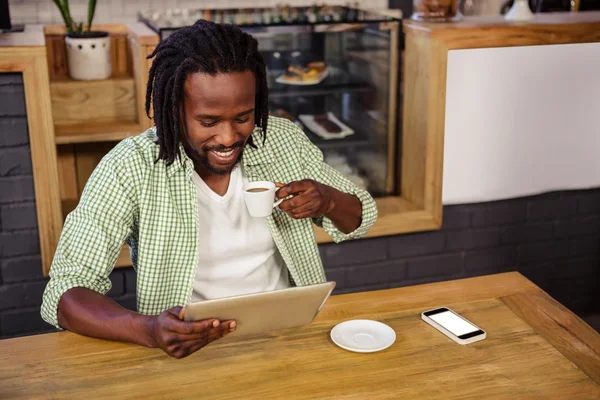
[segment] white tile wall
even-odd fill
[[[171,8],[234,8],[272,6],[283,3],[290,4],[294,6],[303,6],[315,4],[315,0],[185,0],[98,0],[94,23],[119,23],[136,22],[137,11],[153,9],[163,10]],[[62,24],[62,20],[58,10],[51,0],[9,0],[12,24]],[[87,0],[70,0],[71,12],[75,20],[84,21],[87,17]],[[368,8],[387,8],[388,0],[362,0],[358,2],[361,7]],[[349,0],[327,0],[323,3],[346,5]]]

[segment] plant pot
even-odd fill
[[[110,77],[112,72],[110,41],[109,32],[97,31],[92,32],[74,33],[69,33],[65,38],[67,53],[69,73],[72,79],[79,80],[102,80]]]

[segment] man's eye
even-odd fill
[[[212,127],[216,125],[217,123],[217,121],[211,122],[209,123],[201,121],[200,120],[200,124],[205,127]]]
[[[236,122],[241,124],[244,123],[248,122],[250,118],[251,117],[247,117],[243,119],[237,119]]]

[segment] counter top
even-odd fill
[[[508,21],[501,17],[465,17],[463,21],[444,23],[420,22],[409,20],[404,21],[404,32],[410,35],[440,40],[447,49],[483,48],[540,45],[600,42],[600,11],[588,11],[590,12],[564,13],[548,13],[536,14],[534,20],[525,22]]]
[[[22,47],[45,46],[45,40],[43,26],[41,25],[27,25],[23,32],[0,33],[0,47]]]
[[[600,397],[600,335],[581,320],[517,272],[389,290],[340,295],[331,297],[314,323],[304,327],[281,331],[253,339],[229,337],[213,344],[182,360],[172,359],[160,351],[127,344],[92,339],[65,332],[2,340],[0,346],[3,362],[0,366],[0,397],[13,399],[46,397],[75,398],[197,398],[204,395],[214,398],[259,398],[263,399],[296,398],[326,399],[339,398],[397,399],[402,398],[428,399],[497,398],[548,398],[587,399]],[[352,353],[336,347],[328,337],[332,327],[345,320],[359,318],[379,320],[391,326],[397,334],[396,342],[385,351],[369,354]],[[420,312],[439,306],[448,306],[487,331],[487,339],[465,346],[458,345],[422,321]]]
[[[513,28],[522,28],[534,26],[540,27],[549,26],[559,26],[564,27],[570,25],[591,25],[600,26],[600,11],[590,11],[586,12],[575,12],[571,13],[563,12],[534,14],[535,18],[530,21],[521,22],[513,21],[509,21],[500,16],[484,16],[464,17],[462,21],[442,23],[413,21],[409,19],[404,21],[404,25],[405,29],[432,32],[461,29],[476,29]]]

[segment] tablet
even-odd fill
[[[232,297],[210,300],[188,304],[184,309],[184,321],[195,321],[213,318],[223,321],[228,320],[235,320],[237,325],[236,330],[227,336],[241,336],[258,335],[277,330],[310,324],[317,315],[329,297],[335,286],[334,281],[324,283]]]

